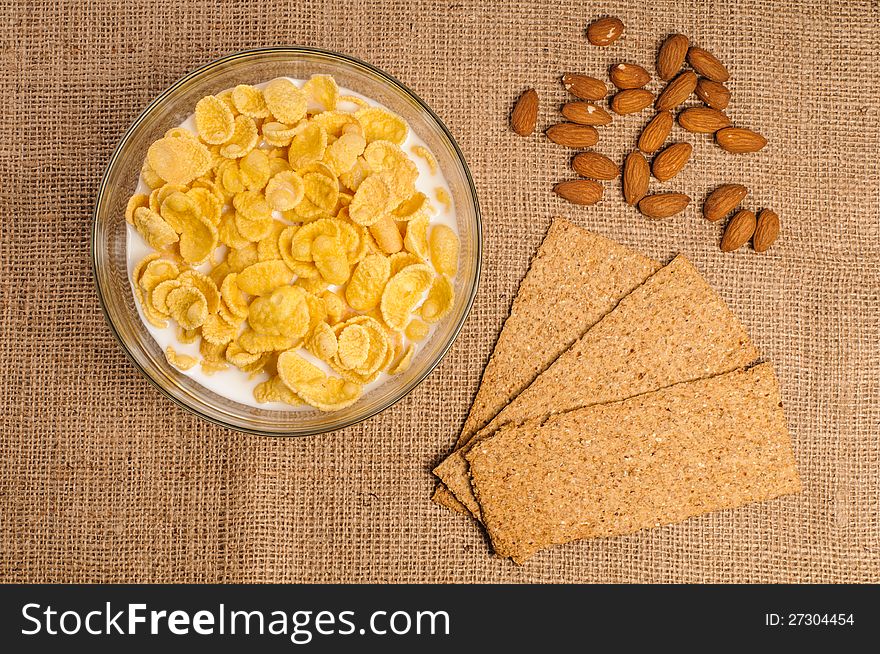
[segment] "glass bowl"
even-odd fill
[[[482,230],[477,194],[467,165],[455,140],[435,113],[411,91],[391,76],[358,59],[323,50],[300,47],[275,47],[236,53],[194,70],[158,96],[139,116],[114,151],[100,185],[94,212],[92,259],[98,294],[106,319],[130,360],[162,393],[181,406],[207,420],[237,430],[259,434],[301,436],[341,429],[376,415],[405,396],[431,373],[454,342],[473,304],[481,268]],[[341,86],[376,100],[402,116],[431,149],[449,185],[456,210],[459,236],[461,243],[459,271],[454,283],[456,295],[453,311],[442,320],[429,339],[421,343],[407,372],[388,377],[381,385],[344,410],[326,413],[315,410],[272,410],[243,405],[212,392],[168,364],[163,352],[139,318],[129,280],[126,252],[125,205],[137,186],[141,166],[150,144],[191,115],[198,99],[244,83],[259,83],[281,76],[303,79],[315,74],[331,74]]]

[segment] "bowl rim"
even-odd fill
[[[103,316],[113,335],[126,357],[147,381],[164,396],[189,413],[205,421],[231,430],[249,434],[279,438],[301,438],[339,431],[364,422],[395,405],[406,397],[428,377],[441,363],[457,339],[472,309],[481,280],[482,272],[483,233],[482,216],[477,191],[470,169],[458,143],[446,125],[427,103],[394,76],[356,57],[321,48],[306,46],[278,45],[237,51],[210,61],[192,70],[178,79],[149,102],[123,134],[111,154],[100,180],[92,214],[92,229],[90,251],[92,274]],[[300,434],[267,431],[228,423],[218,418],[204,414],[156,381],[133,355],[111,318],[98,269],[98,232],[99,208],[105,195],[110,173],[136,128],[141,125],[153,108],[183,85],[217,67],[236,60],[267,53],[308,54],[321,55],[363,68],[409,97],[434,120],[451,146],[462,167],[473,201],[475,225],[475,280],[466,300],[465,308],[459,321],[453,328],[447,341],[440,350],[434,361],[408,383],[393,400],[361,416],[349,418],[338,424]]]

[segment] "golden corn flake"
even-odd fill
[[[440,275],[435,277],[427,296],[419,310],[421,316],[427,323],[435,323],[447,315],[453,307],[454,291],[452,284],[445,275]]]
[[[352,191],[356,191],[360,185],[372,172],[369,166],[361,155],[356,160],[354,165],[347,171],[340,173],[339,180],[345,187]]]
[[[322,370],[293,351],[282,352],[278,359],[278,375],[286,386],[293,391],[308,404],[323,411],[337,410],[351,405],[359,398],[363,388],[358,384],[334,377],[328,377]]]
[[[234,116],[228,105],[216,96],[206,96],[196,104],[195,115],[196,129],[201,139],[207,144],[223,144],[232,138],[234,127]]]
[[[196,288],[183,285],[167,293],[166,304],[170,315],[183,329],[194,329],[201,326],[205,321],[208,315],[207,303],[203,294]]]
[[[239,319],[247,318],[249,310],[246,297],[238,285],[238,273],[230,273],[225,278],[222,283],[220,290],[222,298],[230,312]]]
[[[231,98],[234,105],[238,112],[255,119],[266,118],[270,113],[262,92],[258,89],[249,85],[238,85],[232,91]]]
[[[258,261],[280,260],[281,256],[278,243],[280,234],[287,226],[283,223],[273,219],[271,232],[257,243]]]
[[[239,165],[239,173],[242,181],[249,191],[259,191],[263,189],[269,180],[271,172],[269,157],[263,150],[257,149],[253,149],[241,159]]]
[[[344,133],[326,148],[323,160],[337,175],[347,172],[354,167],[359,157],[364,151],[366,143],[365,139],[361,135],[354,133]]]
[[[283,261],[266,261],[254,263],[238,274],[236,282],[241,290],[251,295],[268,295],[278,287],[291,284],[294,277],[293,273]]]
[[[301,385],[296,392],[306,403],[324,412],[340,410],[352,405],[360,398],[363,385],[335,377],[326,377],[316,383]]]
[[[430,260],[437,272],[451,277],[456,274],[458,266],[459,240],[455,232],[446,225],[441,224],[433,227],[430,233],[429,240]]]
[[[263,140],[270,145],[280,148],[284,148],[288,146],[297,132],[297,129],[286,124],[272,121],[263,123],[261,129]]]
[[[369,230],[375,241],[383,253],[392,254],[399,252],[403,247],[403,240],[397,225],[390,215],[386,214],[375,223],[370,226]]]
[[[297,228],[293,228],[290,244],[290,253],[295,260],[305,262],[313,261],[312,249],[314,240],[320,236],[338,237],[340,233],[339,222],[331,219],[320,219]],[[284,232],[279,240],[279,248],[286,241]]]
[[[398,167],[392,170],[384,170],[375,174],[383,179],[389,187],[390,194],[389,201],[389,209],[395,209],[406,200],[415,194],[415,182],[418,176],[418,170],[414,163],[409,159],[405,159]]]
[[[366,331],[369,343],[366,356],[363,362],[350,369],[342,365],[338,355],[330,365],[347,380],[362,384],[370,383],[376,379],[385,365],[390,361],[389,352],[392,348],[389,342],[387,332],[378,321],[368,316],[355,316],[344,324],[340,334],[350,326],[356,325],[361,327]]]
[[[452,201],[450,196],[448,192],[445,188],[441,187],[435,187],[435,196],[437,200],[446,211],[450,210],[452,205]]]
[[[430,326],[421,320],[413,319],[406,327],[404,333],[407,338],[413,341],[421,341],[426,337],[430,331]]]
[[[186,196],[192,200],[195,206],[196,212],[214,225],[219,226],[222,213],[222,209],[223,203],[212,190],[204,187],[195,187],[186,192]]]
[[[319,296],[326,291],[329,285],[327,281],[319,276],[318,277],[306,278],[300,277],[293,283],[312,295]]]
[[[327,315],[326,320],[330,325],[334,325],[345,318],[347,311],[347,307],[344,299],[338,293],[328,290],[321,294],[321,298],[323,299]]]
[[[381,298],[380,307],[383,319],[390,328],[396,330],[403,330],[409,322],[411,312],[422,300],[424,293],[431,287],[434,276],[430,268],[424,264],[415,264],[407,267],[390,279],[385,287]]]
[[[199,265],[208,259],[216,247],[219,239],[217,227],[205,218],[197,214],[185,222],[180,236],[179,249],[182,259],[192,265]]]
[[[239,342],[234,341],[227,344],[224,354],[226,361],[239,368],[243,368],[257,362],[261,357],[263,353],[259,352],[251,352],[245,349]]]
[[[393,254],[389,257],[391,270],[390,275],[395,275],[406,267],[412,265],[425,263],[421,258],[409,252],[402,251]]]
[[[267,380],[262,382],[257,385],[253,392],[255,398],[259,403],[276,402],[281,402],[292,405],[302,405],[303,401],[281,381],[280,377],[276,375]]]
[[[427,216],[421,216],[408,222],[406,228],[406,234],[404,238],[404,247],[408,251],[424,260],[428,260],[429,250],[427,235],[427,230],[429,219]]]
[[[408,126],[402,118],[382,108],[376,107],[369,107],[357,111],[355,115],[364,128],[364,135],[368,143],[380,140],[385,140],[400,145],[405,141],[408,131]]]
[[[312,243],[312,255],[316,266],[320,274],[329,284],[338,285],[344,284],[348,280],[350,273],[349,263],[345,248],[339,238],[323,235],[319,235]]]
[[[296,208],[297,212],[306,217],[312,217],[330,212],[336,205],[339,191],[338,184],[335,177],[329,177],[319,172],[308,172],[302,176],[304,193],[304,198]]]
[[[239,232],[236,223],[236,211],[230,211],[223,214],[218,229],[218,235],[219,241],[230,248],[236,249],[246,247],[251,242]]]
[[[335,109],[339,98],[339,90],[335,80],[331,76],[325,75],[313,75],[304,85],[302,90],[306,95],[310,104],[319,106],[321,111],[331,111]]]
[[[215,314],[211,314],[206,319],[201,328],[202,337],[210,343],[220,345],[227,344],[236,338],[238,331],[237,326],[231,325],[219,316]]]
[[[364,159],[372,171],[376,172],[380,172],[388,170],[394,170],[403,165],[403,162],[408,159],[406,155],[397,144],[386,140],[378,140],[370,143],[366,147],[363,152]]]
[[[345,368],[349,369],[353,369],[364,364],[367,359],[370,349],[370,335],[366,328],[361,325],[353,324],[345,327],[338,336],[337,357],[340,365]]]
[[[268,352],[288,350],[296,344],[296,339],[285,336],[262,334],[256,332],[252,330],[248,329],[239,336],[238,341],[242,347],[248,352],[256,354],[262,354]]]
[[[232,160],[226,159],[217,166],[216,173],[216,177],[223,192],[225,198],[228,198],[247,189],[241,174],[237,160]]]
[[[298,170],[309,164],[319,161],[323,158],[327,146],[328,136],[326,132],[320,125],[310,123],[296,135],[289,146],[288,155],[288,160],[293,170]]]
[[[134,211],[134,227],[150,247],[157,250],[161,250],[178,241],[178,235],[172,227],[160,215],[145,207],[140,207]]]
[[[245,217],[242,213],[236,212],[235,217],[235,223],[238,233],[240,234],[250,242],[254,243],[267,237],[272,233],[274,220],[271,217],[271,213],[265,218],[256,220]]]
[[[172,185],[165,185],[156,192],[156,202],[160,204],[159,213],[168,224],[178,233],[182,233],[188,221],[196,220],[199,215],[199,208],[195,199],[183,191],[184,187]]]
[[[249,242],[244,247],[232,249],[228,251],[225,262],[228,266],[230,272],[239,273],[248,267],[260,261],[258,250],[254,243]]]
[[[162,186],[166,182],[151,168],[148,157],[144,162],[141,169],[141,176],[148,187],[152,190]]]
[[[234,121],[234,130],[231,139],[224,143],[221,147],[220,154],[227,159],[233,159],[243,157],[256,147],[259,137],[256,125],[252,117],[244,115],[237,115]]]
[[[411,152],[418,157],[422,158],[427,163],[429,170],[432,175],[437,173],[438,167],[436,159],[432,153],[428,149],[421,145],[413,145],[411,148]]]
[[[270,335],[285,336],[294,339],[301,338],[308,332],[310,317],[308,305],[306,301],[306,294],[301,288],[294,286],[281,286],[273,291],[270,295],[256,298],[249,307],[248,322],[251,328],[257,333]]]
[[[278,121],[292,125],[305,117],[307,106],[306,94],[288,79],[282,78],[277,78],[268,83],[263,93],[264,98],[270,112]]]
[[[140,272],[136,269],[136,277],[138,286],[146,293],[148,294],[160,283],[164,281],[177,278],[180,272],[179,267],[176,262],[166,259],[159,258],[157,253],[156,257],[146,259],[142,262],[142,266]]]
[[[394,220],[405,222],[413,220],[420,217],[427,217],[430,210],[430,203],[426,195],[420,192],[416,192],[397,206],[391,214]]]
[[[375,223],[388,212],[391,193],[387,183],[377,175],[369,175],[359,186],[349,206],[349,217],[359,225],[369,226]]]
[[[208,312],[213,314],[217,312],[220,302],[220,295],[217,286],[211,278],[204,274],[196,270],[191,269],[181,273],[176,279],[183,285],[191,286],[201,291],[205,298],[207,303]]]
[[[149,303],[155,311],[163,316],[169,316],[169,310],[167,304],[167,297],[169,292],[181,286],[181,282],[177,279],[168,279],[156,285],[149,294]]]
[[[124,216],[128,224],[134,225],[134,212],[139,208],[149,208],[149,196],[145,194],[134,194],[128,201]]]
[[[190,344],[196,342],[201,335],[201,328],[198,328],[189,330],[181,328],[178,328],[177,339],[184,344]]]
[[[345,297],[351,307],[357,311],[368,311],[379,304],[390,275],[390,264],[389,259],[381,255],[368,255],[357,265],[345,290]]]
[[[289,170],[276,173],[267,183],[265,191],[265,199],[270,208],[279,211],[286,211],[294,208],[304,199],[304,180],[294,171]]]
[[[175,137],[163,137],[152,144],[148,150],[147,160],[151,169],[162,179],[169,183],[176,184],[187,184],[193,180],[207,173],[210,168],[211,156],[207,148],[195,139]]]
[[[395,375],[403,373],[410,367],[415,351],[415,347],[413,344],[409,344],[404,351],[402,356],[394,366],[389,369],[389,374]]]
[[[233,205],[237,213],[249,220],[254,221],[262,221],[271,219],[271,210],[263,194],[256,191],[243,191],[235,195],[233,199]]]
[[[306,346],[309,351],[321,360],[328,362],[337,354],[338,346],[337,336],[331,327],[325,322],[319,322],[309,335],[306,341]]]
[[[198,362],[194,357],[187,355],[177,353],[172,346],[168,346],[165,351],[165,357],[169,364],[180,370],[185,371],[190,369],[195,366]]]

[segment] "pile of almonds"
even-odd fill
[[[607,98],[608,90],[604,81],[587,75],[567,73],[562,76],[563,86],[578,100],[565,103],[560,110],[566,121],[547,128],[546,135],[554,143],[576,149],[589,149],[599,142],[599,128],[612,124],[613,114],[624,115],[638,113],[653,105],[656,112],[639,135],[636,148],[625,157],[622,166],[622,188],[625,201],[649,218],[660,219],[679,214],[692,201],[686,194],[674,192],[649,193],[650,176],[663,183],[674,178],[689,162],[693,149],[692,144],[682,141],[665,145],[676,119],[684,130],[697,134],[711,134],[720,149],[736,154],[758,152],[768,141],[756,131],[734,125],[724,112],[730,101],[730,92],[723,84],[731,77],[726,67],[709,51],[693,45],[685,35],[672,34],[661,44],[656,63],[656,74],[668,84],[657,96],[645,88],[652,75],[639,64],[624,62],[610,66],[609,78],[617,90],[608,102],[611,113],[597,103]],[[600,182],[613,180],[621,175],[621,167],[609,157],[594,151],[578,153],[572,160],[572,168],[581,178],[557,183],[553,190],[566,200],[579,205],[592,205],[602,199],[604,188]],[[752,239],[754,251],[763,252],[776,240],[779,232],[779,217],[773,210],[765,209],[756,216],[754,212],[743,209],[736,212],[727,224],[721,243],[722,252],[734,251]],[[736,210],[749,192],[741,184],[723,184],[709,195],[704,206],[704,216],[711,221],[718,221]],[[518,135],[527,136],[534,133],[540,99],[533,88],[520,95],[511,115],[511,127]],[[587,38],[593,45],[605,47],[614,43],[624,32],[625,26],[618,18],[601,18],[587,28]],[[672,114],[694,93],[706,106],[683,109]],[[646,154],[654,157],[649,165]]]

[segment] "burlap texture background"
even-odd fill
[[[0,580],[11,581],[91,582],[335,581],[548,582],[571,581],[880,581],[880,165],[880,6],[876,0],[606,3],[494,2],[231,2],[161,1],[23,2],[0,0],[0,359],[2,422],[0,433]],[[125,359],[100,314],[88,261],[90,215],[100,175],[120,135],[152,97],[190,69],[231,51],[273,44],[318,45],[362,57],[400,78],[436,109],[459,140],[475,175],[485,218],[485,265],[480,294],[462,335],[439,369],[404,401],[375,419],[340,433],[298,440],[260,438],[223,430],[196,419],[160,396]],[[779,375],[805,493],[628,537],[581,543],[545,552],[523,567],[492,559],[475,524],[432,504],[430,469],[453,444],[513,295],[553,215],[561,215],[663,261],[680,251],[689,256],[733,307]],[[507,131],[506,114],[519,91],[533,84],[542,96],[541,129],[556,120],[555,108],[565,97],[557,77],[569,69],[603,76],[610,63],[624,59],[652,66],[656,46],[669,31],[681,31],[719,55],[733,70],[731,116],[769,136],[770,146],[756,156],[733,157],[696,137],[693,163],[670,185],[698,200],[684,215],[651,223],[624,206],[614,185],[596,208],[577,209],[553,197],[550,184],[567,175],[568,153],[539,137],[521,139]],[[749,205],[777,208],[784,226],[781,242],[767,254],[719,252],[720,228],[697,216],[706,190],[723,181],[741,181],[753,189]],[[582,28],[605,12],[624,18],[627,36],[611,49],[588,47]],[[648,113],[615,121],[597,149],[620,159]]]

